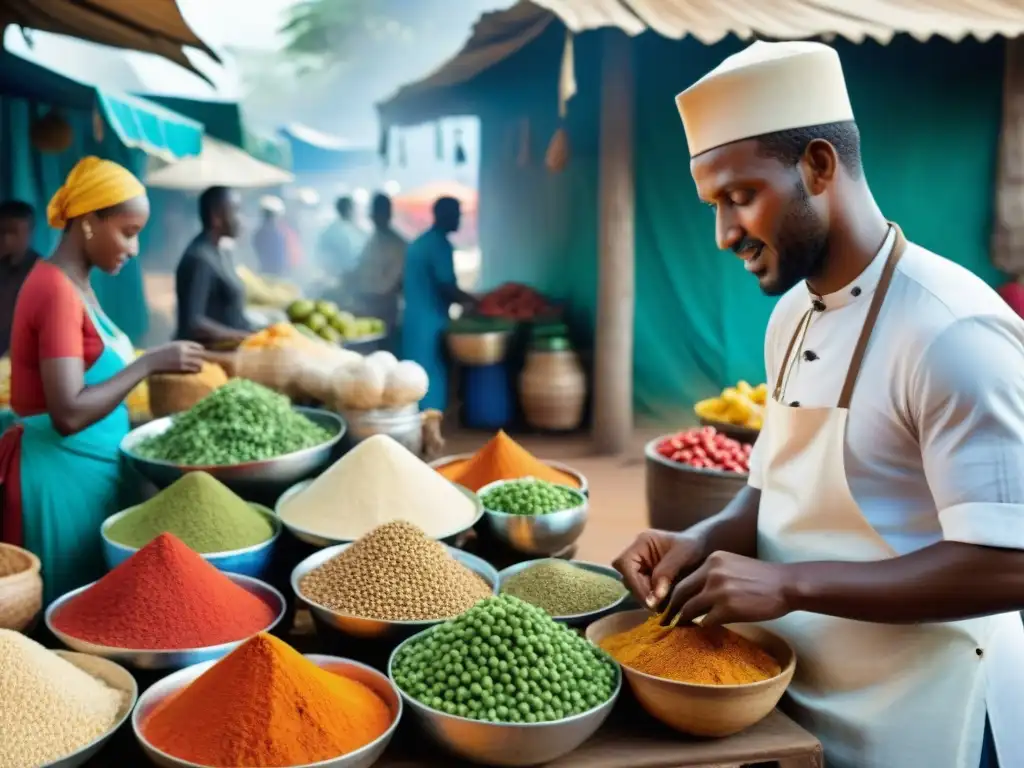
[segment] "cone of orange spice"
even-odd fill
[[[353,752],[375,741],[390,728],[394,715],[383,699],[363,683],[317,666],[279,639],[266,634],[256,636],[202,674],[184,689],[159,704],[140,726],[148,744],[169,755],[198,765],[249,768],[260,766],[296,766],[330,760]]]
[[[488,443],[469,459],[458,460],[439,467],[438,471],[449,480],[474,492],[493,482],[530,477],[579,489],[580,484],[575,477],[552,467],[533,456],[503,431],[499,431]]]

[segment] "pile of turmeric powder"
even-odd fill
[[[756,683],[777,676],[781,670],[779,663],[769,654],[751,641],[724,627],[702,627],[694,624],[672,627],[660,626],[660,616],[653,616],[633,629],[606,638],[599,643],[601,647],[625,667],[657,677],[680,682],[704,685],[736,685]]]

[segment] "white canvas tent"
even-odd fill
[[[242,189],[257,189],[273,187],[291,183],[294,179],[294,174],[256,159],[241,149],[204,135],[202,152],[198,155],[172,163],[153,162],[145,180],[150,187],[188,191],[197,191],[213,186],[225,186]]]

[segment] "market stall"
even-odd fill
[[[346,439],[353,419],[339,415],[345,405],[417,407],[430,384],[409,366],[381,353],[365,357],[296,331],[276,344],[240,350],[226,370],[150,381],[150,409],[172,414],[137,427],[122,442],[125,463],[155,486],[149,499],[106,520],[100,532],[109,572],[49,603],[29,640],[31,618],[0,632],[1,658],[0,689],[16,692],[0,703],[0,714],[18,733],[13,764],[136,765],[159,757],[161,764],[303,766],[326,760],[353,760],[395,768],[444,764],[634,766],[639,758],[666,765],[703,766],[785,759],[788,765],[820,766],[819,743],[775,709],[793,675],[796,654],[783,640],[759,628],[659,627],[657,618],[637,609],[615,570],[575,559],[577,543],[589,520],[590,483],[575,469],[533,455],[501,431],[474,453],[425,461],[423,444],[409,446],[383,432]],[[13,558],[0,554],[0,589],[27,574],[21,588],[37,606],[42,589],[32,558],[16,549]],[[51,710],[23,706],[30,694],[53,702]],[[65,726],[55,719],[73,705],[81,715]],[[417,733],[426,735],[429,748],[413,748]]]
[[[471,315],[465,315],[450,323],[447,335],[447,345],[451,360],[460,368],[461,417],[463,425],[472,428],[498,429],[513,426],[522,426],[543,432],[572,432],[584,423],[590,387],[583,359],[573,345],[571,329],[563,320],[564,308],[555,304],[533,288],[519,283],[505,283],[482,296]]]

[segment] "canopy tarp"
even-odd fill
[[[219,61],[217,54],[195,34],[184,19],[175,0],[21,0],[0,0],[0,33],[11,23],[30,30],[38,29],[115,47],[157,54],[195,72],[201,77],[208,79],[186,56],[184,47],[197,48]]]
[[[47,104],[58,108],[98,110],[105,122],[125,146],[140,149],[150,154],[169,159],[181,158],[199,154],[202,145],[203,125],[146,99],[106,90],[73,79],[5,51],[0,51],[0,94]]]
[[[423,79],[406,85],[377,107],[383,127],[413,125],[478,111],[478,94],[464,87],[529,45],[555,23],[575,33],[604,28],[618,28],[634,36],[650,30],[674,40],[690,36],[705,44],[714,44],[732,35],[741,39],[792,39],[841,37],[858,44],[869,38],[887,45],[900,32],[922,41],[937,36],[957,43],[968,36],[984,41],[998,35],[1013,38],[1024,34],[1024,1],[1008,0],[874,0],[852,3],[848,0],[734,0],[727,2],[676,0],[523,0],[509,9],[482,15],[461,51]],[[558,68],[559,58],[544,54],[542,61],[530,65]]]
[[[292,174],[279,168],[256,159],[243,150],[232,145],[207,136],[203,140],[202,152],[197,156],[170,163],[149,172],[146,179],[147,186],[188,191],[198,191],[213,186],[225,186],[243,189],[261,189],[290,183],[295,179]]]
[[[293,123],[282,127],[278,133],[289,143],[293,170],[297,176],[308,175],[327,175],[344,171],[376,161],[376,152],[375,148],[355,144],[343,138],[326,134],[301,124]]]

